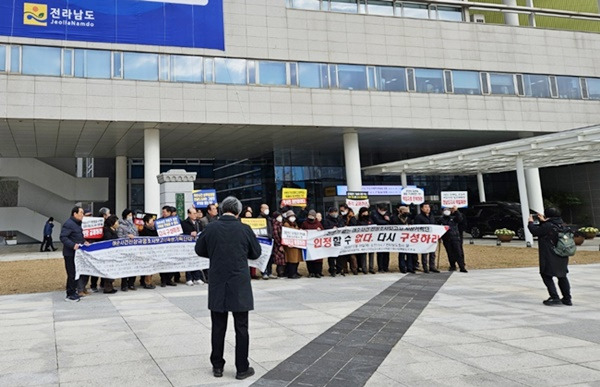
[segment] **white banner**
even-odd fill
[[[307,231],[288,227],[282,227],[281,240],[281,245],[292,247],[304,249],[307,245]]]
[[[396,225],[388,225],[384,226],[372,226],[346,227],[337,229],[318,231],[308,230],[306,261],[351,254],[358,254],[372,252],[391,252],[424,253],[434,252],[441,237],[447,230],[445,226],[437,225],[412,225],[408,226]]]
[[[456,206],[458,208],[464,208],[468,207],[468,191],[441,191],[441,204],[442,208],[451,208]]]
[[[89,246],[78,249],[75,256],[76,274],[76,280],[81,275],[89,275],[114,279],[135,276],[151,275],[158,273],[191,271],[208,269],[210,264],[209,259],[197,256],[195,252],[196,238],[185,235],[181,235],[173,237],[141,237],[129,239],[118,239],[94,243]],[[258,238],[263,252],[258,260],[249,260],[249,266],[264,271],[270,258],[272,250],[272,240],[264,238]]]

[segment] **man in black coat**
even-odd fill
[[[372,224],[381,225],[387,225],[391,224],[391,217],[388,211],[388,207],[386,203],[378,203],[376,210],[372,211],[370,216]],[[377,264],[379,272],[389,272],[389,252],[377,252]]]
[[[241,201],[234,197],[227,197],[222,204],[223,216],[217,221],[209,224],[200,235],[195,248],[196,254],[210,259],[209,275],[208,306],[211,311],[212,330],[211,334],[212,344],[211,362],[213,367],[213,373],[215,377],[222,377],[225,362],[223,358],[228,312],[232,312],[236,334],[236,379],[241,380],[253,375],[255,370],[249,366],[248,357],[249,346],[248,323],[248,312],[253,309],[253,297],[248,259],[258,259],[261,254],[261,248],[251,228],[238,220],[242,207]]]
[[[416,254],[411,254],[403,252],[399,252],[398,257],[399,265],[399,269],[401,273],[415,273],[414,263],[416,259]],[[395,225],[405,225],[403,226],[411,225],[413,222],[410,215],[410,211],[409,207],[398,205],[398,214],[392,217],[391,222]]]
[[[468,272],[465,267],[463,247],[461,235],[461,225],[464,221],[464,218],[457,207],[443,209],[443,217],[439,220],[439,224],[449,227],[447,231],[442,237],[442,241],[447,253],[449,262],[449,271],[456,271],[456,264],[460,268],[460,272],[466,273]]]
[[[67,276],[66,289],[66,297],[65,301],[76,302],[80,301],[80,297],[77,293],[77,282],[75,279],[76,274],[75,259],[75,252],[83,245],[89,245],[84,238],[81,224],[84,216],[84,212],[83,208],[76,206],[71,210],[71,216],[62,226],[60,237],[60,239],[63,245],[63,254]]]
[[[322,222],[324,229],[333,229],[345,227],[344,220],[339,217],[339,213],[337,207],[330,207],[327,214]],[[338,262],[341,258],[339,257],[328,257],[328,271],[331,277],[335,277],[336,273],[339,274],[338,270],[338,266],[341,268],[341,265],[338,265]]]
[[[198,215],[195,207],[190,207],[187,211],[188,216],[185,220],[181,222],[182,229],[183,231],[183,235],[189,235],[193,237],[197,237],[200,233],[202,225],[197,218]],[[186,280],[186,284],[189,286],[199,285],[203,282],[208,282],[202,280],[202,270],[196,270],[194,271],[189,271],[185,273]]]
[[[568,257],[562,257],[553,252],[558,239],[558,233],[564,226],[560,211],[555,208],[549,208],[544,211],[547,218],[543,214],[538,214],[540,224],[534,224],[531,214],[529,218],[528,228],[533,235],[538,237],[540,274],[547,288],[550,298],[544,301],[544,304],[549,306],[561,304],[572,306],[570,286],[567,276],[568,270]],[[553,279],[553,277],[557,277],[559,287],[561,291],[563,298],[559,298]]]
[[[436,224],[434,217],[431,213],[431,209],[429,203],[423,202],[420,207],[421,211],[420,214],[416,215],[414,222],[415,225],[430,225]],[[435,261],[436,257],[435,252],[430,253],[421,254],[421,261],[424,274],[430,271],[435,273],[439,273],[439,271],[436,267]]]

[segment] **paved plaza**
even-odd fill
[[[250,314],[251,364],[256,370],[255,376],[241,383],[234,379],[234,336],[231,320],[227,338],[225,375],[220,379],[213,378],[209,361],[210,343],[210,318],[206,307],[207,287],[200,286],[131,291],[110,296],[94,294],[77,303],[65,303],[63,292],[0,296],[0,386],[36,385],[63,386],[125,385],[134,386],[241,385],[272,386],[292,385],[303,386],[420,386],[503,386],[600,385],[600,306],[597,302],[600,265],[571,266],[574,306],[546,307],[540,302],[547,297],[536,268],[491,270],[472,270],[468,274],[454,273],[403,275],[399,273],[315,279],[254,281],[255,311]]]

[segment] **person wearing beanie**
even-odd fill
[[[302,223],[301,228],[305,230],[324,230],[322,223],[316,219],[316,210],[309,210],[307,216],[306,220]],[[322,276],[323,259],[318,259],[316,260],[306,261],[306,263],[310,278],[321,278]]]

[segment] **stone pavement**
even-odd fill
[[[600,306],[596,301],[600,265],[571,266],[574,306],[546,307],[540,302],[547,297],[536,269],[473,270],[469,273],[402,275],[398,273],[316,279],[253,281],[256,310],[250,315],[251,363],[258,374],[242,383],[236,383],[233,362],[234,335],[231,323],[227,338],[225,376],[220,379],[213,378],[208,358],[210,350],[210,320],[206,305],[206,286],[167,288],[105,295],[94,294],[77,303],[66,303],[62,292],[0,297],[0,386],[36,385],[63,386],[123,385],[132,386],[243,385],[273,385],[273,375],[293,375],[278,385],[359,385],[376,386],[495,385],[600,385]]]

